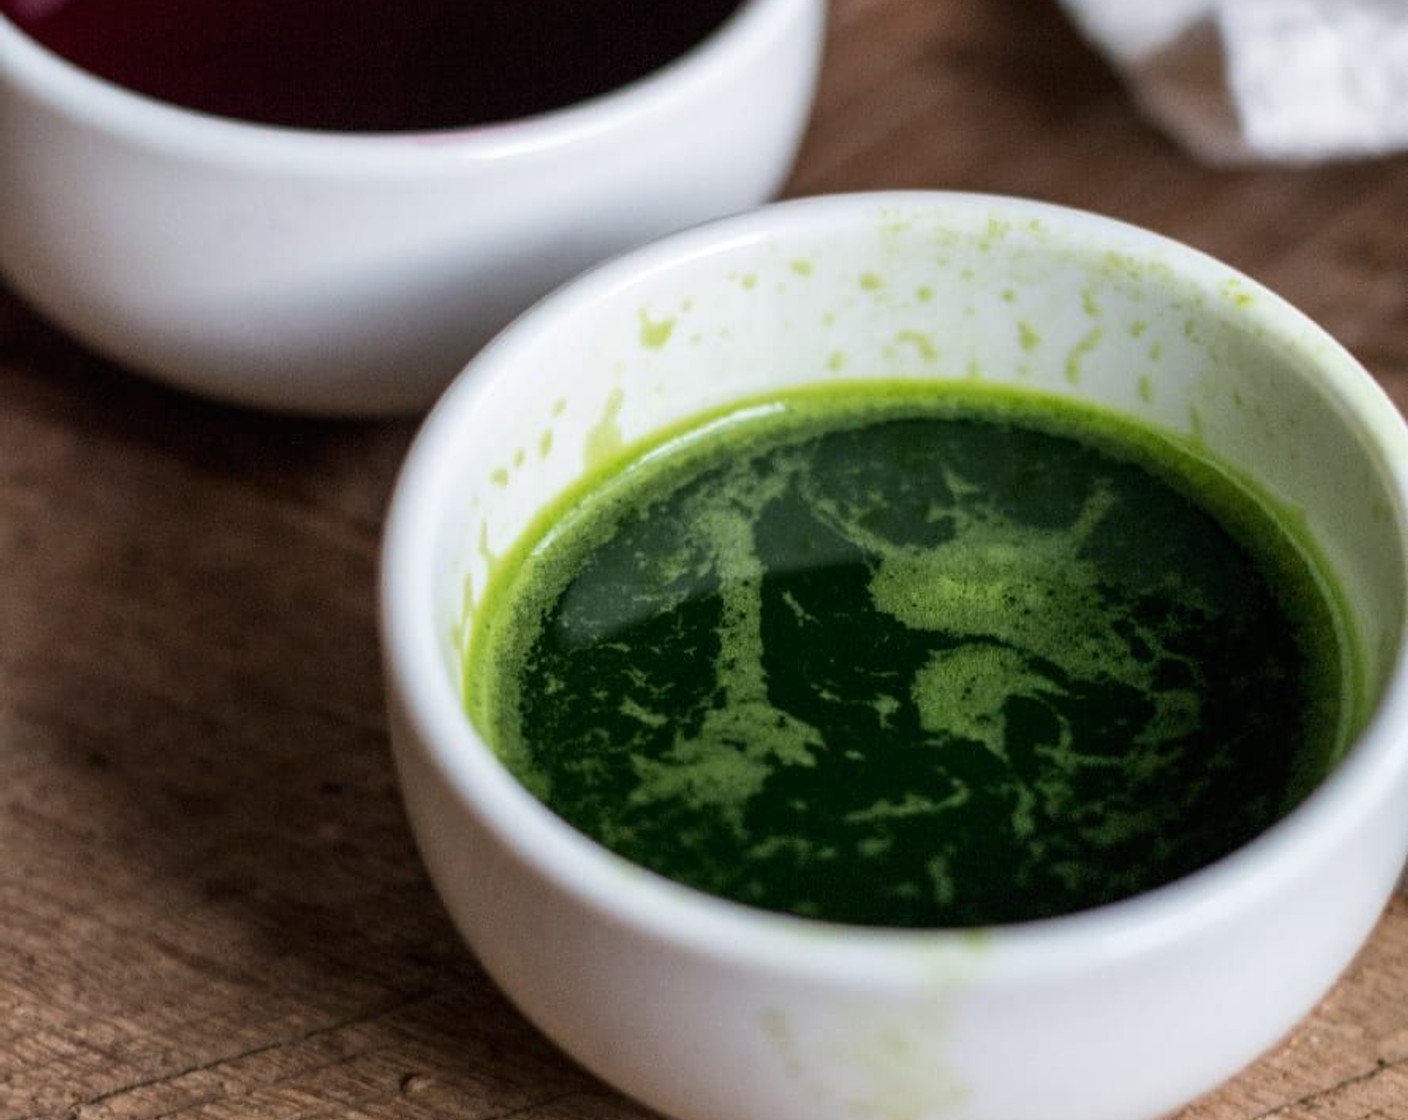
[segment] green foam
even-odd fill
[[[1336,760],[1355,721],[1351,668],[1330,586],[1292,522],[1192,447],[1099,409],[967,382],[938,388],[910,383],[847,384],[789,393],[706,416],[605,462],[501,559],[474,623],[465,693],[473,720],[528,788],[590,837],[663,875],[746,904],[837,921],[885,925],[980,925],[1068,912],[1146,890],[1215,860],[1291,809]]]

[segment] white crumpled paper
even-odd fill
[[[1377,155],[1408,148],[1408,0],[1060,0],[1077,24],[1114,61],[1147,113],[1200,157],[1219,164],[1258,160],[1298,162]]]

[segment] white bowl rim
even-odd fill
[[[46,48],[0,11],[0,84],[7,78],[60,113],[136,145],[237,166],[302,168],[322,174],[337,173],[371,179],[390,178],[568,148],[602,134],[626,130],[639,121],[651,119],[729,79],[734,69],[787,33],[816,0],[743,0],[714,31],[655,71],[589,99],[533,116],[457,129],[393,132],[338,132],[276,126],[214,115],[155,99],[97,76]]]
[[[1403,635],[1380,700],[1355,745],[1330,776],[1294,811],[1242,848],[1183,879],[1126,900],[1060,917],[975,929],[895,929],[828,924],[750,908],[694,891],[627,863],[574,830],[524,790],[475,732],[445,671],[429,596],[431,547],[443,508],[454,499],[454,479],[445,469],[464,416],[490,404],[497,385],[512,375],[520,346],[555,322],[686,261],[804,228],[836,230],[889,211],[984,212],[1017,222],[1036,218],[1145,255],[1156,247],[1162,260],[1177,262],[1178,278],[1212,294],[1231,281],[1257,298],[1237,311],[1274,336],[1314,339],[1325,391],[1364,424],[1363,438],[1376,445],[1392,493],[1396,533],[1408,541],[1408,427],[1385,393],[1349,353],[1301,312],[1240,272],[1187,245],[1118,220],[1053,204],[1006,196],[946,191],[879,191],[795,199],[711,222],[625,254],[566,284],[523,315],[475,358],[444,394],[416,436],[394,490],[384,530],[380,608],[389,686],[410,727],[455,798],[555,888],[639,931],[715,958],[727,957],[785,973],[846,977],[857,985],[909,977],[954,954],[979,953],[998,968],[988,982],[1078,974],[1188,937],[1251,910],[1294,884],[1299,868],[1311,864],[1404,783],[1408,762],[1401,729],[1408,726],[1408,670]]]

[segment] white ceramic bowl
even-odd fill
[[[373,414],[427,407],[478,346],[533,300],[591,263],[662,234],[755,205],[774,194],[789,167],[809,111],[821,46],[824,0],[746,0],[724,27],[653,76],[575,107],[502,125],[420,134],[324,134],[238,123],[159,103],[95,78],[45,50],[0,15],[0,273],[24,298],[75,336],[122,363],[188,389],[255,406],[328,413]]]
[[[555,293],[484,350],[433,412],[407,460],[386,528],[382,615],[394,748],[410,816],[430,872],[458,926],[497,982],[535,1023],[592,1071],[664,1113],[687,1120],[1139,1120],[1165,1113],[1218,1084],[1275,1042],[1326,992],[1373,927],[1408,851],[1408,688],[1403,657],[1408,580],[1408,435],[1397,412],[1357,362],[1297,311],[1230,268],[1155,235],[1086,214],[1012,200],[942,193],[825,198],[785,204],[682,234],[613,262]],[[1301,515],[1337,575],[1362,665],[1364,728],[1332,775],[1295,812],[1230,857],[1173,884],[1127,901],[1065,917],[973,932],[856,929],[767,914],[701,895],[628,865],[575,832],[519,787],[465,717],[461,704],[463,614],[475,610],[489,568],[541,509],[601,456],[682,418],[775,387],[839,378],[896,377],[941,381],[972,376],[1088,399],[1197,441]]]

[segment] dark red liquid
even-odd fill
[[[159,99],[217,115],[268,124],[345,131],[398,131],[454,128],[519,118],[572,104],[642,78],[685,52],[721,25],[743,0],[0,0],[0,11],[48,48],[98,76]]]

